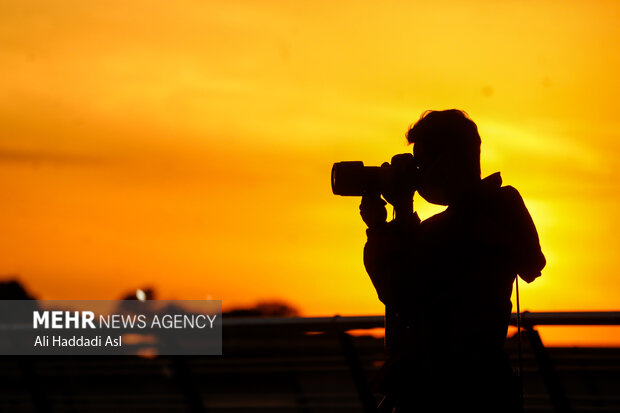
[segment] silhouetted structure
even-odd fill
[[[228,317],[298,317],[299,313],[297,309],[284,302],[278,301],[263,301],[257,303],[254,307],[246,308],[234,308],[228,311],[223,312],[223,316]]]
[[[11,279],[6,281],[0,281],[0,300],[33,300],[36,298],[29,294],[20,282],[16,278],[16,276],[9,276],[10,278],[15,277],[15,279]]]
[[[510,317],[512,285],[517,274],[528,283],[538,277],[545,263],[534,224],[517,190],[503,185],[499,173],[480,179],[480,138],[475,124],[461,110],[427,111],[407,133],[408,142],[414,143],[414,160],[418,176],[417,192],[429,202],[449,206],[445,211],[422,222],[413,211],[413,189],[395,182],[382,196],[395,207],[395,219],[386,223],[385,203],[378,194],[365,194],[360,207],[361,215],[368,226],[364,262],[381,301],[386,304],[387,342],[391,356],[381,373],[380,391],[385,394],[398,411],[516,411],[518,407],[518,385],[503,349]],[[390,167],[397,171],[411,170],[412,156],[396,155]],[[470,318],[462,317],[465,310]]]

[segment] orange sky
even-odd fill
[[[37,296],[47,299],[112,299],[138,287],[155,286],[161,298],[222,299],[225,308],[271,298],[286,298],[306,315],[377,314],[383,312],[364,270],[361,255],[365,237],[356,199],[332,196],[328,177],[333,161],[358,160],[375,165],[412,148],[405,146],[404,131],[426,109],[464,108],[477,123],[482,137],[482,175],[501,170],[505,183],[518,187],[537,225],[548,264],[541,279],[522,288],[522,308],[535,311],[620,309],[617,253],[620,249],[618,161],[620,157],[617,110],[620,31],[619,2],[518,2],[472,1],[417,2],[161,1],[36,1],[6,0],[0,3],[0,175],[1,275],[17,274]],[[439,211],[416,199],[422,218]]]

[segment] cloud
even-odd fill
[[[10,149],[0,147],[0,163],[30,163],[34,165],[44,164],[65,165],[90,165],[99,164],[103,161],[100,157],[82,154],[76,154],[39,150]]]

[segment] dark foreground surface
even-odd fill
[[[224,332],[224,356],[139,358],[135,357],[0,357],[0,412],[304,412],[363,412],[359,389],[363,390],[366,382],[370,383],[385,358],[382,339],[367,337],[355,337],[349,342],[337,333],[308,334],[262,328],[251,330],[240,328]],[[566,397],[572,412],[620,412],[620,348],[547,348],[546,353],[557,380],[555,384]],[[527,412],[554,412],[554,405],[542,373],[540,363],[528,342],[523,340],[523,354],[525,405]],[[508,340],[507,347],[515,367],[518,363],[516,340]]]

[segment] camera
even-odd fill
[[[398,170],[392,165],[386,165],[381,167],[373,166],[364,166],[363,161],[347,161],[334,163],[331,172],[331,182],[332,190],[335,195],[348,196],[361,196],[365,194],[380,194],[403,184],[408,188],[413,189],[417,188],[418,176],[418,169],[415,161],[413,155],[409,154],[396,155],[399,157],[399,166]]]

